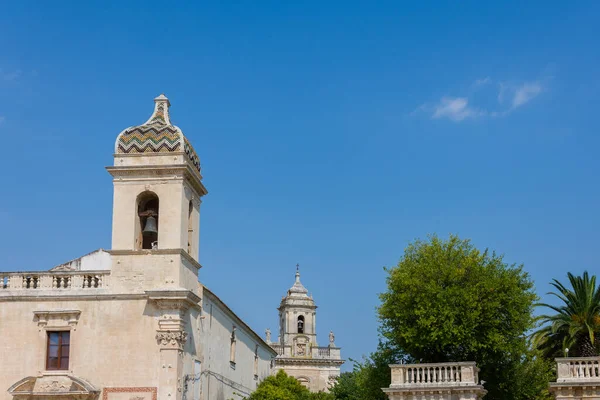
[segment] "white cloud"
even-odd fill
[[[475,86],[482,86],[492,82],[492,80],[489,76],[484,78],[475,80],[474,85]]]
[[[448,118],[454,121],[458,122],[468,118],[476,117],[482,115],[482,111],[477,110],[469,106],[467,97],[443,97],[438,104],[434,107],[432,117],[433,119]]]
[[[21,75],[21,71],[19,70],[15,70],[11,72],[4,72],[1,68],[0,71],[0,79],[10,82],[17,80]]]
[[[523,105],[527,103],[537,96],[543,91],[542,85],[536,82],[532,83],[525,83],[519,87],[515,89],[514,94],[512,100],[512,108],[514,109]]]
[[[412,112],[411,115],[415,115],[419,113],[424,112],[430,115],[432,119],[436,119],[447,118],[455,122],[460,122],[469,118],[484,117],[498,118],[507,116],[516,109],[528,103],[543,92],[545,89],[544,85],[538,81],[527,82],[517,85],[506,82],[497,82],[498,91],[497,98],[498,107],[483,108],[473,104],[473,97],[475,101],[484,100],[488,96],[488,102],[493,99],[494,93],[490,90],[483,90],[483,86],[495,82],[489,77],[474,80],[466,96],[444,96],[435,104],[427,103],[422,105]],[[482,89],[481,93],[474,95]]]

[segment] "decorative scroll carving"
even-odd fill
[[[163,332],[159,331],[156,335],[156,339],[158,343],[164,346],[171,346],[179,348],[183,348],[188,336],[187,332],[183,331],[167,331]]]

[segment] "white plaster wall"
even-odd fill
[[[89,254],[81,258],[81,263],[80,270],[110,270],[111,266],[111,257],[109,253],[103,250],[99,250]]]
[[[110,270],[111,266],[111,258],[109,253],[102,249],[100,249],[93,252],[73,260],[67,262],[57,266],[52,269],[56,269],[63,268],[75,270],[85,270],[89,271]]]
[[[267,346],[254,339],[252,335],[242,326],[234,321],[216,302],[210,300],[207,295],[203,295],[203,313],[205,317],[201,323],[202,336],[204,345],[203,360],[203,375],[202,379],[203,393],[203,400],[219,400],[240,399],[247,395],[256,388],[259,382],[263,380],[271,374],[271,354]],[[230,363],[231,330],[234,324],[236,328],[236,345],[235,368]],[[255,379],[254,372],[255,347],[258,343],[259,347],[258,354],[259,358],[257,379]]]

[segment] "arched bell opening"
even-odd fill
[[[138,196],[137,207],[138,214],[137,239],[136,241],[137,249],[158,249],[158,235],[159,229],[158,225],[159,217],[159,198],[154,192],[144,192]]]
[[[300,315],[297,321],[298,333],[304,333],[304,325],[305,321],[304,320],[304,316]]]

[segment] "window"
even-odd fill
[[[48,336],[47,355],[46,370],[68,370],[69,366],[70,335],[70,331],[64,331],[54,332],[50,331],[47,334]]]
[[[230,352],[230,366],[235,369],[236,361],[236,344],[237,340],[236,335],[236,328],[237,327],[233,326],[231,335]]]
[[[304,315],[303,317],[302,315],[298,317],[297,325],[298,327],[298,333],[304,333]]]
[[[257,380],[258,380],[259,360],[259,356],[258,354],[259,348],[258,344],[255,345],[254,358],[254,369],[253,367],[254,375],[254,379]]]
[[[188,240],[187,251],[191,256],[192,252],[193,234],[194,233],[193,224],[193,220],[192,216],[193,212],[193,203],[190,199],[189,203],[188,218]]]

